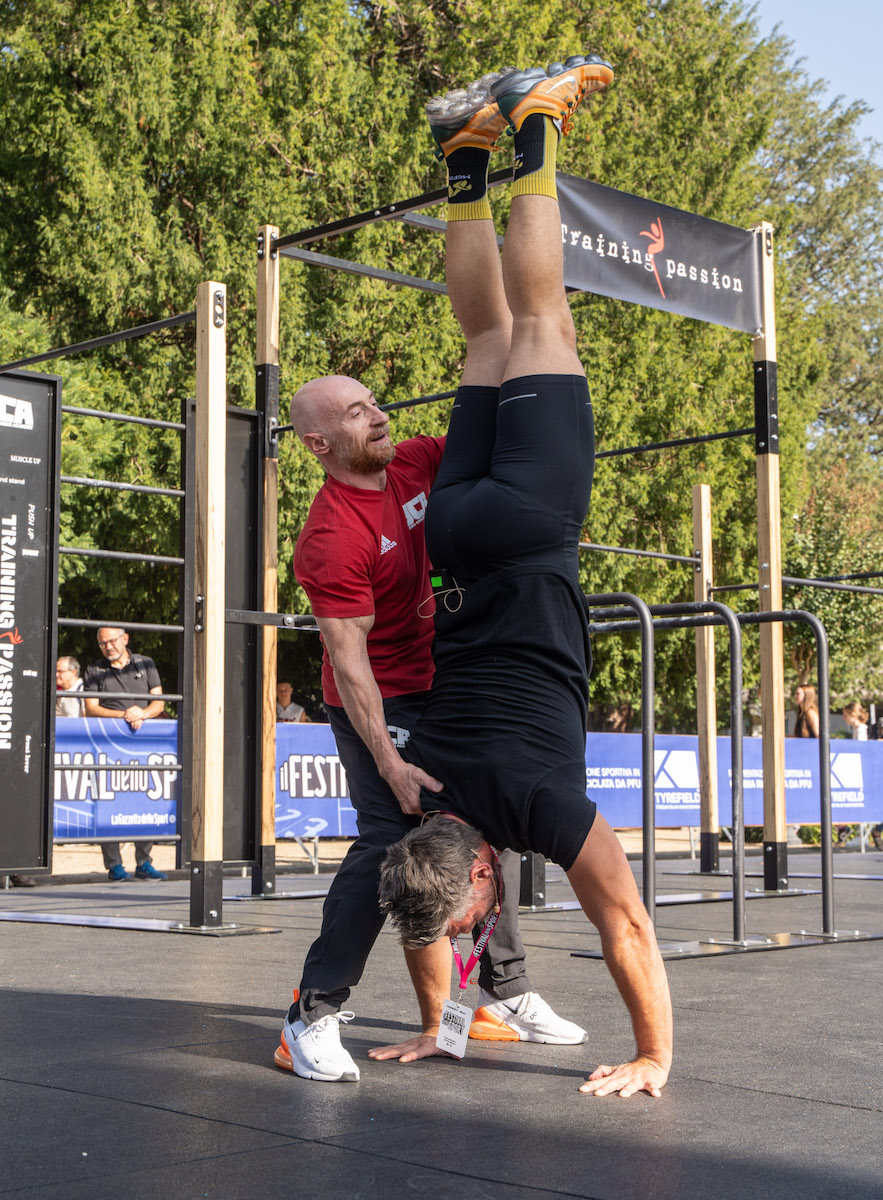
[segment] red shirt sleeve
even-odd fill
[[[301,539],[296,547],[295,570],[298,581],[307,593],[314,614],[318,617],[349,617],[373,615],[375,611],[374,595],[370,577],[375,555],[364,539],[345,529],[336,529],[333,537],[318,530]],[[333,555],[329,557],[328,550],[333,547]]]

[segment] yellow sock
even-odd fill
[[[532,113],[525,118],[520,130],[515,135],[515,168],[512,195],[543,195],[557,200],[556,162],[559,134],[552,118],[540,113]]]

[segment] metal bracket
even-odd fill
[[[194,630],[195,633],[200,633],[204,631],[204,608],[205,598],[201,595],[197,595],[195,599]]]
[[[225,323],[225,296],[223,291],[219,290],[214,292],[213,299],[213,323],[216,328],[223,328]]]

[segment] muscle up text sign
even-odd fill
[[[559,172],[557,178],[561,214],[565,282],[568,286],[756,334],[761,326],[760,259],[760,235]]]
[[[54,664],[51,660],[54,628],[56,587],[55,543],[60,385],[58,378],[34,374],[0,374],[0,780],[0,871],[41,868],[49,866],[48,803]]]

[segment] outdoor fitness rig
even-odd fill
[[[227,449],[236,442],[239,425],[260,426],[256,413],[226,408],[226,287],[211,280],[198,286],[196,310],[0,366],[3,390],[17,403],[26,405],[30,422],[45,430],[46,457],[43,505],[48,523],[34,543],[44,542],[41,612],[37,594],[28,596],[28,609],[21,608],[20,624],[45,622],[40,669],[23,672],[35,680],[29,710],[14,711],[13,726],[32,720],[27,742],[41,745],[41,770],[29,770],[15,798],[16,814],[0,813],[13,835],[4,842],[5,852],[28,869],[51,870],[54,692],[48,685],[49,668],[57,660],[57,626],[82,628],[121,627],[134,632],[157,632],[178,638],[178,691],[155,697],[178,704],[178,761],[160,768],[179,774],[177,864],[191,867],[190,923],[30,912],[1,912],[0,919],[218,935],[273,931],[222,922],[221,889],[226,829],[224,799],[225,756],[225,656],[249,650],[225,640],[225,546],[232,522],[226,504]],[[61,379],[18,370],[44,361],[90,351],[195,321],[196,329],[196,402],[184,401],[180,423],[92,409],[61,406]],[[116,615],[105,618],[57,617],[57,562],[60,554],[170,566],[180,571],[180,624],[134,622]],[[58,474],[61,414],[174,430],[181,436],[181,488],[164,488]],[[179,500],[181,555],[173,557],[126,551],[58,545],[60,484],[170,497]],[[97,773],[100,763],[65,764],[64,771]],[[233,511],[246,510],[249,521],[255,508],[242,496]],[[83,691],[63,695],[100,698],[103,693]],[[250,427],[246,434],[246,458],[255,439]],[[122,699],[143,699],[143,695],[114,693]],[[236,706],[227,706],[227,715],[236,721]],[[234,768],[242,749],[234,743]],[[41,457],[23,460],[39,466]]]
[[[588,291],[685,314],[752,334],[755,424],[743,428],[597,452],[598,459],[754,435],[756,449],[760,609],[774,611],[782,609],[776,345],[772,224],[763,222],[746,232],[558,173],[567,291]],[[280,238],[277,226],[263,225],[257,235],[258,273],[257,406],[267,417],[264,500],[268,534],[277,508],[277,439],[292,427],[279,421],[279,257],[443,295],[445,284],[305,249],[308,244],[391,218],[433,232],[443,232],[445,223],[417,212],[447,200],[447,189],[441,188]],[[766,890],[788,891],[784,759],[784,666],[781,624],[761,627],[764,820],[764,873]],[[702,868],[711,871],[718,869],[719,826],[717,788],[715,678],[713,628],[705,627],[696,632]],[[261,886],[252,881],[256,893],[271,894],[274,869],[273,807],[275,802],[274,751],[268,732],[274,708],[276,626],[266,627],[263,645],[264,719]],[[693,491],[694,555],[687,556],[585,543],[581,548],[689,563],[694,567],[694,600],[708,601],[712,584],[710,498],[706,486]],[[650,255],[636,256],[640,230],[649,228],[656,219],[677,258],[663,259],[666,293]],[[693,254],[714,256],[730,267],[701,272],[713,282],[698,301],[689,292],[684,258]],[[264,612],[273,613],[278,605],[276,542],[264,544]],[[450,398],[452,390],[382,406],[387,411]],[[511,181],[510,169],[490,174],[490,187]],[[627,275],[623,269],[638,260],[644,269]]]

